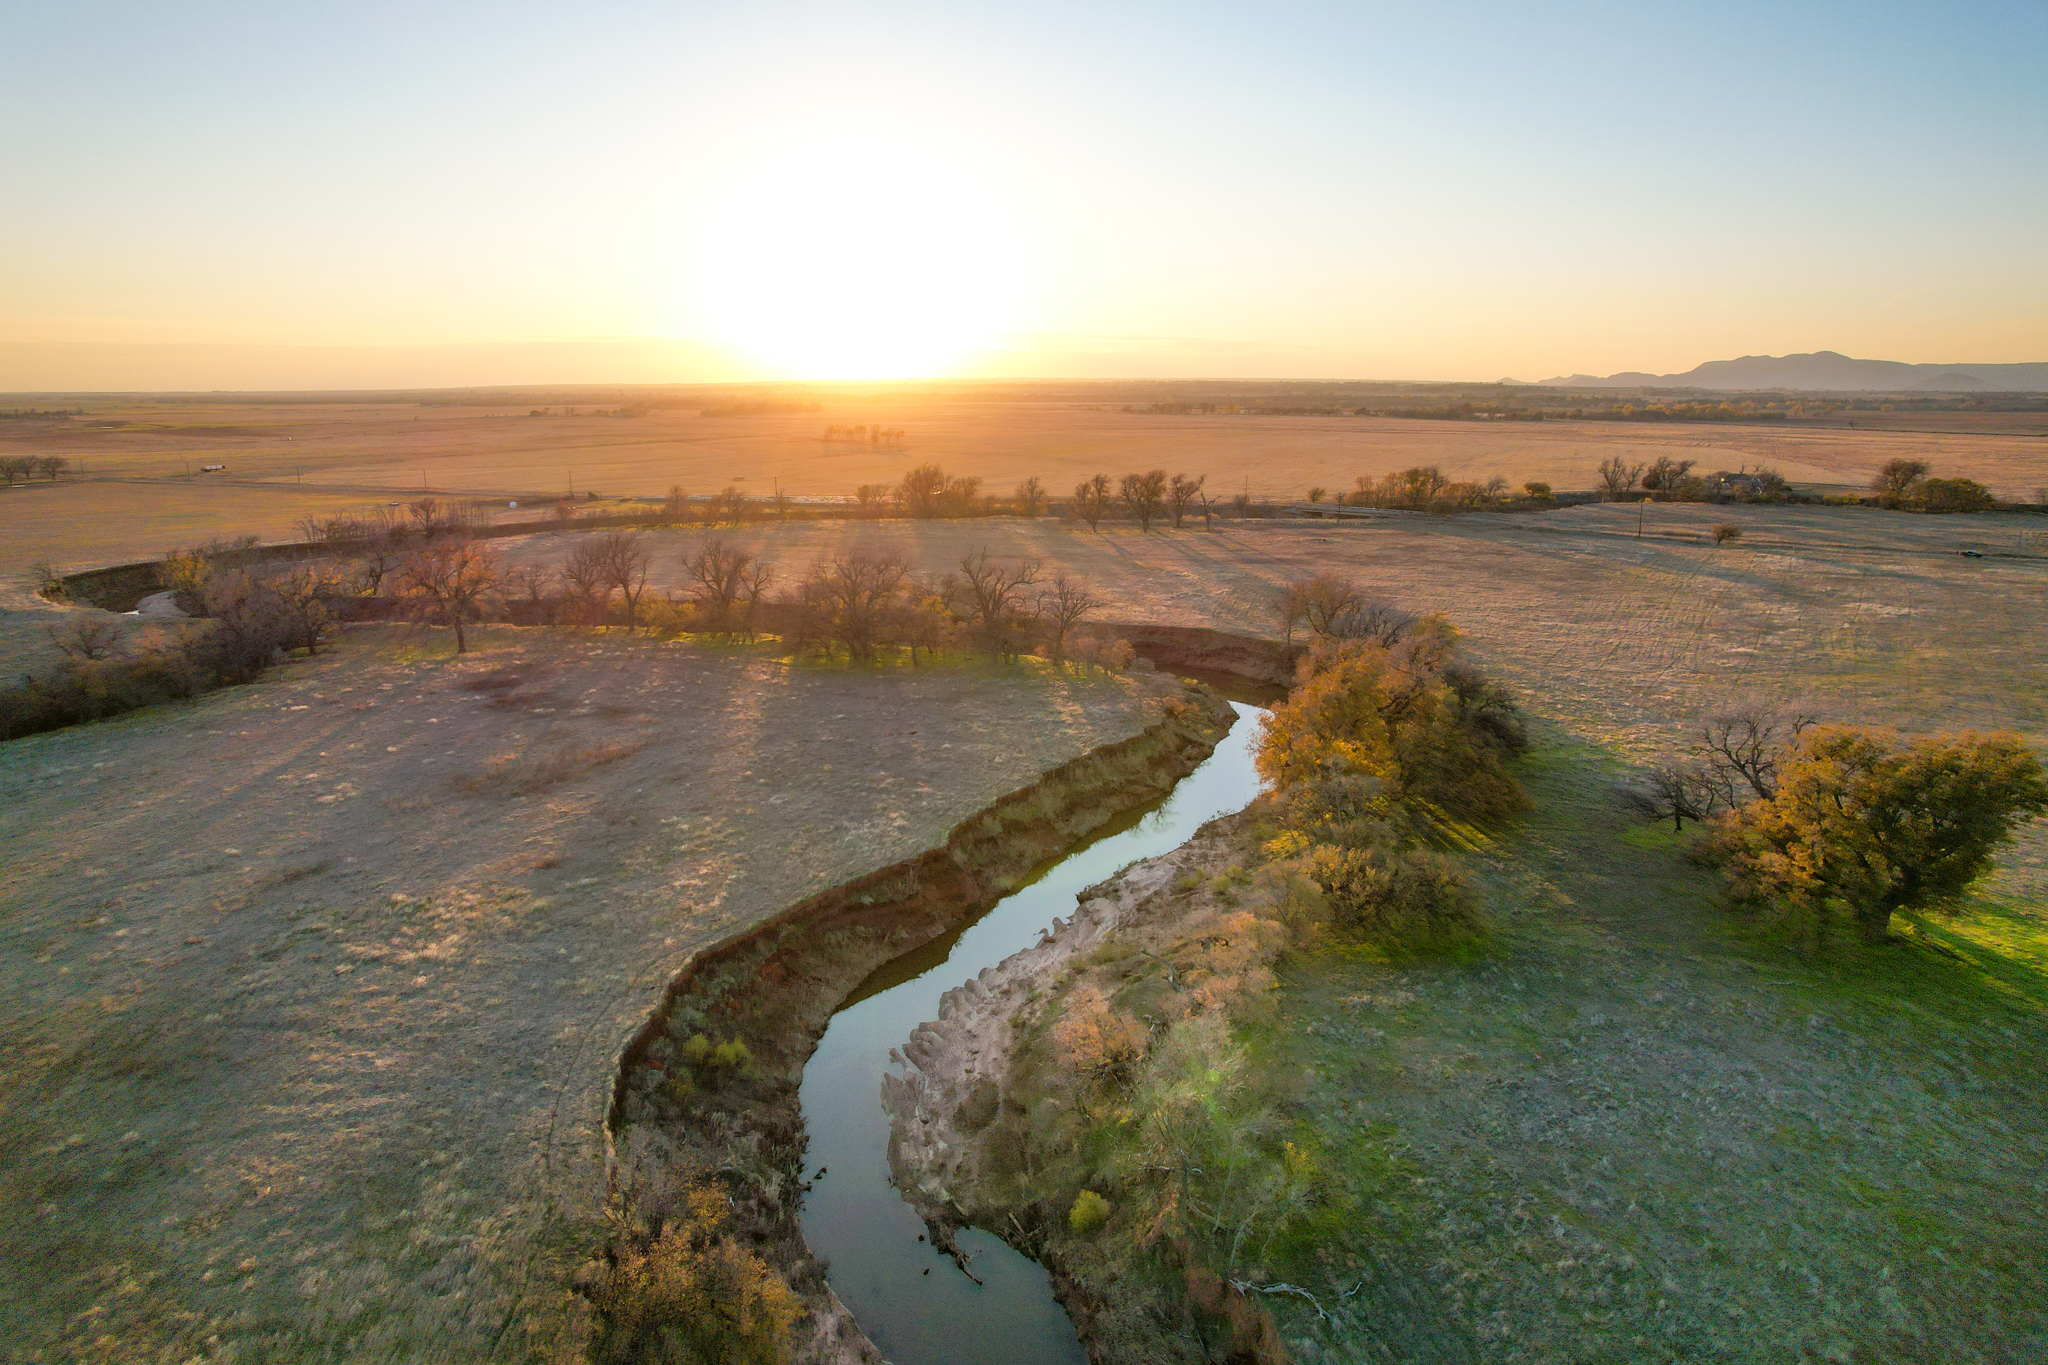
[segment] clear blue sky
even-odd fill
[[[2048,360],[2048,5],[822,5],[16,5],[0,19],[0,388],[39,387],[70,365],[81,383],[219,368],[222,387],[250,381],[249,366],[348,370],[346,354],[408,348],[470,367],[586,352],[591,364],[675,368],[674,379],[931,368],[984,373],[1209,373],[1471,378],[1681,367],[1726,355],[1826,348],[1914,361]]]

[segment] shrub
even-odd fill
[[[602,1362],[667,1361],[727,1365],[782,1365],[791,1358],[791,1331],[803,1312],[801,1300],[763,1258],[744,1248],[724,1229],[729,1216],[725,1193],[709,1183],[693,1186],[686,1195],[686,1213],[673,1221],[649,1247],[623,1255],[593,1293],[600,1316],[593,1355]]]
[[[1739,540],[1742,535],[1742,529],[1737,525],[1730,523],[1722,523],[1714,526],[1711,533],[1713,542],[1716,546]]]
[[[1996,499],[1987,488],[1968,478],[1927,478],[1912,490],[1909,505],[1913,510],[1929,512],[1978,512],[1992,509],[1996,504]]]
[[[1364,776],[1379,779],[1393,799],[1427,804],[1467,819],[1499,819],[1521,808],[1526,798],[1504,760],[1526,747],[1519,710],[1503,690],[1455,659],[1457,633],[1442,617],[1421,617],[1394,647],[1358,640],[1318,642],[1302,663],[1303,680],[1262,724],[1257,759],[1262,776],[1282,788],[1321,777]]]
[[[1111,1208],[1107,1200],[1094,1191],[1084,1189],[1075,1198],[1068,1216],[1068,1224],[1074,1234],[1080,1236],[1090,1236],[1105,1224],[1110,1216]]]
[[[1448,859],[1425,849],[1398,849],[1387,839],[1352,848],[1322,843],[1310,849],[1306,863],[1308,874],[1322,891],[1327,905],[1346,927],[1366,937],[1393,942],[1435,943],[1475,937],[1484,927],[1478,902],[1458,867]]]

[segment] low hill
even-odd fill
[[[1627,371],[1603,377],[1579,374],[1544,381],[1549,386],[1589,388],[1661,387],[1751,391],[1780,389],[1840,392],[2025,392],[2048,391],[2048,363],[1990,364],[1919,364],[1854,358],[1830,351],[1781,356],[1746,356],[1738,359],[1706,362],[1687,372],[1661,375]]]

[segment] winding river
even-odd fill
[[[1261,709],[1233,700],[1238,719],[1211,756],[1179,783],[1166,799],[1055,863],[962,930],[878,969],[833,1017],[805,1070],[799,1091],[812,1169],[825,1171],[805,1198],[800,1221],[811,1251],[829,1262],[831,1283],[875,1345],[896,1365],[1085,1365],[1086,1355],[1041,1266],[985,1230],[963,1229],[957,1239],[983,1283],[978,1286],[924,1239],[924,1223],[892,1186],[887,1160],[889,1117],[881,1102],[881,1080],[889,1066],[889,1051],[938,1014],[940,996],[957,984],[1036,942],[1053,918],[1072,914],[1080,892],[1131,864],[1177,848],[1212,818],[1244,808],[1260,791],[1251,747]]]

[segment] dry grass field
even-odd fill
[[[1062,758],[1140,723],[1123,685],[962,670],[856,673],[678,642],[495,629],[474,659],[451,661],[440,632],[380,626],[351,632],[342,650],[193,704],[0,746],[4,919],[6,1192],[9,1347],[16,1359],[547,1355],[563,1341],[569,1269],[593,1245],[606,1056],[687,948],[837,879],[933,843],[949,820]],[[1461,964],[1341,961],[1290,986],[1304,1061],[1327,1079],[1306,1112],[1367,1169],[1400,1173],[1355,1273],[1371,1281],[1343,1325],[1282,1309],[1308,1359],[2019,1359],[2045,1336],[2022,1286],[2048,1236],[2030,1189],[2048,1152],[2036,1055],[2048,1038],[2048,826],[2030,827],[1963,918],[1915,925],[1903,957],[1816,957],[1731,922],[1667,836],[1629,823],[1611,803],[1613,785],[1722,700],[1809,701],[1827,718],[1923,731],[2007,727],[2048,749],[2048,558],[2037,516],[1919,517],[1854,508],[1648,507],[1588,506],[1549,513],[1351,523],[1228,521],[1172,533],[1020,521],[757,524],[740,533],[790,578],[839,546],[882,542],[939,574],[977,545],[1079,574],[1108,599],[1104,618],[1269,633],[1276,585],[1330,568],[1411,609],[1449,612],[1480,662],[1515,687],[1535,721],[1531,817],[1471,859],[1503,928],[1486,956]],[[676,588],[693,532],[653,532],[657,590]],[[568,533],[501,541],[513,562],[559,561]],[[1719,520],[1743,526],[1742,540],[1716,549],[1706,533]]]
[[[1002,494],[1033,475],[1061,496],[1084,476],[1156,467],[1207,475],[1212,492],[1295,499],[1313,484],[1348,489],[1356,477],[1432,463],[1456,479],[1544,480],[1561,489],[1592,487],[1597,463],[1616,452],[1631,460],[1694,459],[1702,470],[1771,464],[1801,487],[1861,489],[1876,468],[1895,456],[1926,459],[1941,473],[1974,477],[2008,498],[2029,498],[2048,481],[2048,436],[2031,414],[1966,414],[1937,428],[1921,414],[1875,415],[1881,426],[1447,422],[1345,417],[1163,416],[1122,413],[1122,401],[904,393],[864,395],[826,390],[817,413],[702,418],[694,408],[658,408],[634,418],[562,411],[531,418],[531,407],[431,406],[402,402],[209,402],[180,399],[81,398],[83,417],[0,423],[0,453],[63,454],[92,479],[140,480],[0,496],[0,566],[48,557],[75,568],[232,532],[282,537],[301,514],[434,492],[511,496],[596,491],[604,495],[661,496],[674,484],[701,495],[730,485],[762,497],[779,485],[796,496],[843,498],[864,482],[895,483],[909,467],[933,460]],[[906,432],[901,450],[822,441],[826,426],[882,425]],[[217,475],[192,472],[207,462],[228,466]]]
[[[337,651],[194,703],[0,745],[0,1204],[0,1359],[15,1361],[561,1359],[571,1344],[570,1273],[603,1242],[601,1120],[619,1047],[689,950],[824,887],[937,844],[954,821],[1079,752],[1135,733],[1148,714],[1129,682],[961,670],[875,674],[788,666],[759,652],[501,630],[460,660],[444,641],[373,626],[353,631]]]

